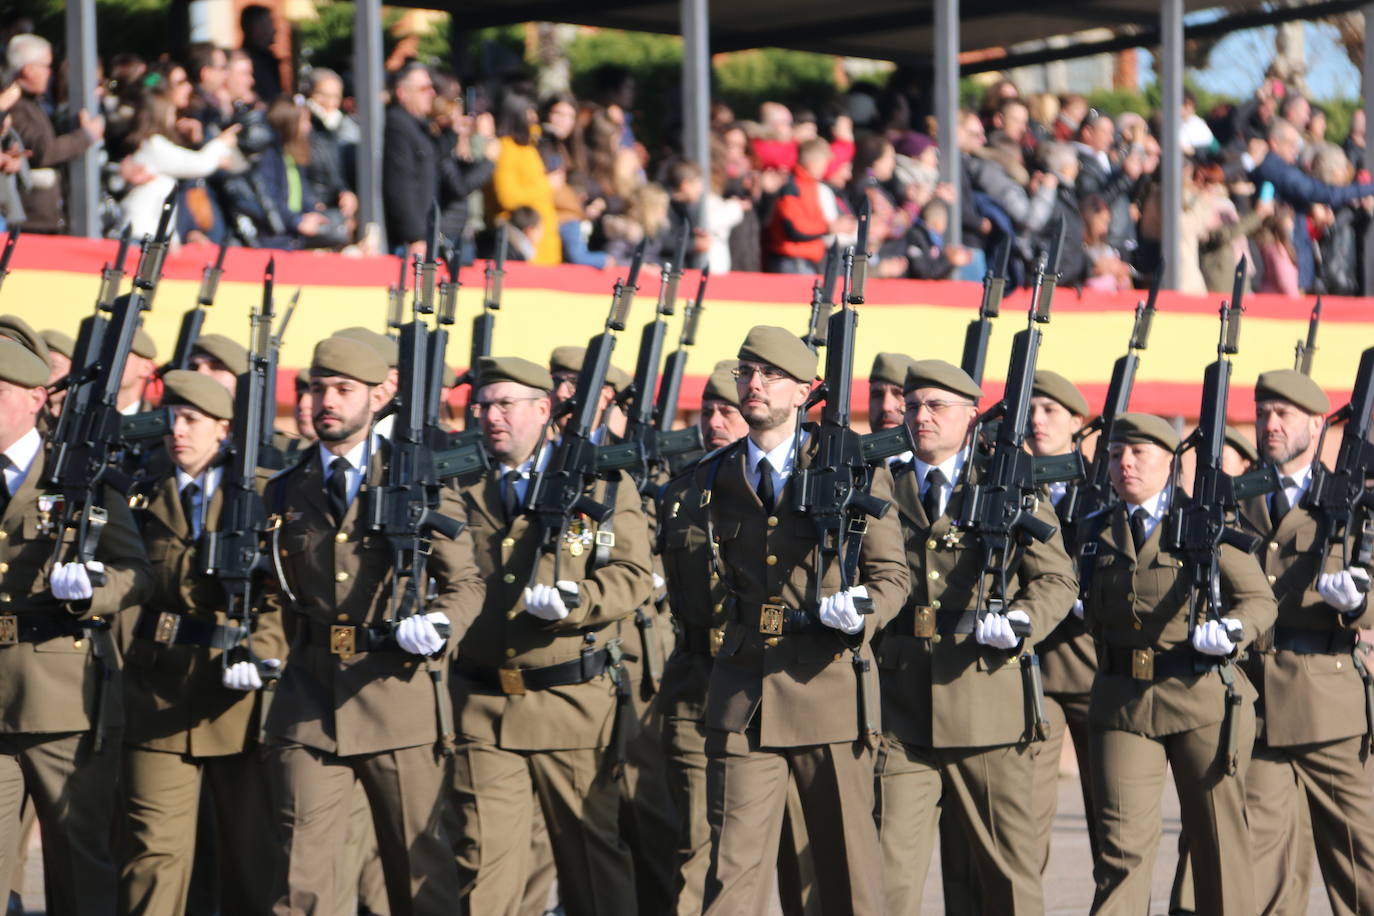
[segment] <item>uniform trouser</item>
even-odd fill
[[[663,749],[663,717],[659,711],[656,693],[648,687],[642,661],[625,665],[630,680],[630,700],[637,728],[627,742],[626,761],[621,774],[620,829],[633,858],[639,913],[668,913],[672,908],[675,879],[674,855],[680,820],[669,791]],[[655,626],[668,626],[664,617]]]
[[[1077,761],[1090,849],[1095,860],[1097,849],[1096,824],[1092,814],[1088,711],[1090,695],[1057,693],[1045,695],[1045,706],[1050,725],[1048,737],[1041,747],[1036,766],[1033,795],[1037,803],[1037,827],[1042,847],[1042,875],[1048,869],[1052,833],[1057,812],[1058,782],[1062,748],[1066,734],[1071,739]]]
[[[522,903],[519,911],[522,916],[541,916],[551,908],[551,897],[554,892],[557,872],[548,830],[540,807],[536,805],[532,809],[531,832],[531,866],[522,897]]]
[[[923,892],[937,836],[938,815],[953,816],[961,828],[976,870],[978,894],[984,912],[992,914],[1039,914],[1043,912],[1040,872],[1040,850],[1036,833],[1035,810],[1031,797],[1035,761],[1042,748],[1036,743],[986,748],[929,749],[910,746],[888,739],[879,773],[879,817],[887,911],[892,916],[913,916],[921,911]]]
[[[36,813],[42,836],[47,912],[56,916],[107,916],[116,897],[116,874],[110,843],[119,774],[121,734],[110,734],[105,752],[93,754],[93,731],[66,733],[0,735],[0,834],[10,838],[0,846],[0,899],[6,899],[18,849],[13,839],[18,833],[26,794]]]
[[[1114,729],[1095,730],[1092,735],[1093,798],[1099,824],[1099,850],[1094,871],[1096,889],[1092,913],[1139,916],[1149,908],[1152,874],[1161,834],[1161,803],[1167,769],[1172,771],[1180,802],[1182,829],[1191,850],[1197,911],[1215,916],[1249,916],[1257,911],[1245,810],[1244,781],[1255,729],[1253,706],[1242,704],[1230,713],[1241,716],[1239,728],[1240,767],[1235,775],[1226,775],[1223,753],[1223,722],[1156,738]]]
[[[708,812],[706,730],[702,722],[696,719],[671,717],[666,720],[663,743],[670,789],[681,818],[677,847],[676,910],[677,916],[697,916],[702,912],[703,893],[710,862],[710,828]],[[793,781],[789,779],[787,806],[778,857],[778,888],[782,912],[788,916],[809,916],[821,913],[819,896],[815,891],[814,867],[800,799]]]
[[[765,913],[770,900],[786,808],[789,773],[796,785],[810,843],[821,910],[827,914],[882,914],[880,849],[873,817],[873,753],[859,741],[786,748],[761,748],[755,727],[742,734],[707,729],[708,815],[712,833],[711,862],[705,885],[705,912],[708,916]]]
[[[452,916],[460,905],[450,843],[440,816],[441,796],[447,776],[447,762],[437,759],[432,744],[347,757],[296,744],[284,744],[270,748],[269,760],[282,860],[274,911],[279,916],[334,916],[344,905],[337,899],[354,782],[360,781],[369,799],[392,916]]]
[[[632,857],[619,832],[619,787],[605,749],[592,748],[549,751],[513,751],[470,740],[459,745],[454,761],[454,796],[448,812],[462,891],[469,913],[485,916],[517,916],[525,896],[532,864],[532,823],[536,804],[541,810],[551,838],[558,879],[560,901],[567,916],[628,916],[637,912]]]
[[[1306,799],[1302,798],[1298,806],[1297,814],[1298,822],[1296,832],[1290,839],[1294,852],[1292,863],[1293,871],[1286,877],[1289,884],[1278,900],[1291,903],[1293,913],[1305,913],[1310,888],[1312,856],[1310,852],[1314,847],[1311,819]],[[1178,843],[1178,860],[1172,885],[1168,913],[1173,914],[1196,914],[1193,886],[1192,865],[1186,835],[1180,833]],[[1251,827],[1252,845],[1255,841],[1254,821],[1255,813],[1253,803],[1247,801],[1247,820]],[[1264,856],[1257,847],[1251,850],[1257,863]],[[1263,881],[1257,881],[1258,894],[1263,901]],[[1285,912],[1282,908],[1274,912]],[[1298,850],[1306,851],[1299,855]]]
[[[1374,764],[1363,750],[1364,738],[1357,736],[1336,741],[1276,748],[1258,740],[1246,779],[1246,800],[1253,850],[1259,912],[1279,916],[1307,913],[1307,883],[1301,880],[1301,869],[1311,860],[1313,843],[1332,909],[1335,915],[1374,914]],[[1311,842],[1303,842],[1299,811],[1308,806],[1311,820]]]
[[[271,801],[263,752],[257,749],[226,756],[195,758],[181,754],[126,746],[124,754],[123,782],[126,820],[122,834],[119,879],[119,913],[182,915],[187,909],[204,779],[214,814],[208,821],[216,828],[215,861],[219,875],[220,911],[225,913],[264,914],[271,912],[273,877],[277,864]]]
[[[340,885],[337,893],[340,906],[339,916],[356,916],[360,911],[375,916],[390,916],[371,808],[367,794],[360,782],[356,782],[352,794],[343,862],[343,866],[339,871]]]

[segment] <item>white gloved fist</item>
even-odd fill
[[[1340,611],[1346,613],[1358,610],[1365,603],[1365,595],[1361,590],[1361,586],[1366,592],[1369,586],[1369,576],[1363,568],[1353,567],[1334,573],[1321,573],[1317,581],[1317,590],[1325,602]]]
[[[822,598],[819,605],[819,619],[825,625],[850,635],[860,632],[864,626],[864,619],[854,606],[854,599],[869,597],[865,586],[857,586]]]
[[[1203,654],[1220,657],[1228,656],[1235,650],[1236,646],[1229,637],[1227,630],[1241,628],[1240,622],[1233,618],[1223,618],[1219,620],[1209,620],[1195,627],[1191,640],[1194,649]]]
[[[1084,618],[1084,606],[1081,598],[1075,600],[1075,601],[1071,608],[1071,611],[1074,616],[1081,620]]]
[[[231,665],[224,669],[222,677],[223,685],[228,689],[246,692],[262,688],[263,684],[256,665],[250,661],[241,661]]]
[[[666,596],[664,589],[666,581],[659,573],[655,572],[652,575],[654,600],[659,600]]]
[[[445,639],[435,628],[435,624],[446,624],[450,622],[443,613],[435,612],[425,615],[412,614],[399,622],[396,629],[396,640],[401,649],[410,654],[429,656],[439,651],[445,645]]]
[[[566,618],[569,612],[558,587],[539,584],[524,589],[524,599],[527,612],[541,619],[552,622]],[[556,584],[571,591],[576,589],[576,584],[568,580],[561,580]]]
[[[102,573],[105,569],[102,562],[92,561],[88,564],[73,562],[62,564],[54,569],[50,579],[50,588],[54,598],[64,601],[87,600],[93,596],[93,589],[88,572]]]
[[[1015,620],[1029,625],[1029,617],[1024,611],[1012,610],[1005,614],[995,613],[987,613],[976,625],[974,635],[978,643],[996,648],[1007,650],[1014,649],[1022,639],[1013,631],[1012,624]]]

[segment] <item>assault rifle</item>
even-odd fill
[[[1011,244],[1009,236],[998,247],[983,280],[983,296],[977,317],[967,327],[960,367],[981,387],[992,326],[991,320],[999,316],[1001,303],[1005,292]]]
[[[671,427],[677,414],[681,385],[690,346],[694,346],[698,325],[704,306],[704,298],[709,276],[709,264],[701,272],[695,299],[684,304],[684,316],[677,349],[666,360],[655,409],[656,459],[674,468],[693,460],[705,451],[700,429],[695,423],[676,431]]]
[[[1314,356],[1317,349],[1317,334],[1320,322],[1322,301],[1319,294],[1310,315],[1306,341],[1299,340],[1295,347],[1295,360],[1294,369],[1307,376],[1311,375]]]
[[[1322,547],[1322,560],[1316,567],[1321,572],[1331,551],[1339,546],[1343,566],[1370,565],[1374,558],[1374,494],[1368,486],[1374,475],[1374,444],[1370,443],[1371,413],[1374,409],[1374,346],[1362,352],[1350,401],[1327,418],[1324,423],[1312,469],[1311,482],[1301,504],[1316,516]],[[1344,423],[1340,446],[1333,470],[1328,471],[1319,459],[1330,427]]]
[[[394,340],[398,339],[400,329],[404,323],[405,297],[407,286],[407,276],[410,266],[407,256],[403,255],[399,258],[400,262],[399,274],[397,284],[393,286],[388,286],[387,293],[388,302],[387,323],[387,336]]]
[[[9,273],[9,268],[17,242],[22,230],[20,226],[12,223],[7,232],[6,240],[3,251],[0,255],[0,287],[2,287],[5,279]]]
[[[817,277],[812,289],[811,310],[807,331],[801,338],[814,352],[826,344],[829,317],[834,306],[835,286],[838,278],[839,268],[843,258],[837,241],[827,250],[824,262],[822,275]]]
[[[494,313],[500,309],[508,241],[509,223],[502,223],[497,230],[495,248],[492,258],[488,260],[484,275],[484,290],[482,312],[473,319],[468,371],[459,383],[466,381],[469,386],[469,399],[466,411],[466,425],[469,430],[476,429],[475,398],[480,382],[478,365],[480,358],[491,354],[495,317]]]
[[[130,228],[126,225],[120,236],[116,257],[113,262],[107,262],[102,269],[95,312],[83,319],[79,329],[72,362],[72,373],[55,383],[54,390],[76,389],[78,381],[92,374],[98,364],[105,332],[123,281],[125,264],[130,245]],[[73,402],[70,393],[64,404],[64,409]]]

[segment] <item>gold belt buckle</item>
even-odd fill
[[[505,695],[524,695],[526,691],[522,670],[518,668],[502,668],[497,669],[501,688]]]
[[[167,646],[174,644],[180,624],[180,616],[169,612],[160,612],[154,628],[153,642]]]
[[[761,604],[760,610],[759,633],[772,636],[782,635],[785,607],[777,604]]]
[[[0,646],[7,646],[16,645],[19,641],[19,632],[17,615],[0,615]]]
[[[919,638],[932,638],[936,632],[936,616],[933,606],[915,606],[914,635]]]
[[[331,625],[330,630],[329,651],[333,654],[346,658],[353,656],[356,652],[357,640],[356,627],[348,625]]]
[[[1139,680],[1154,680],[1153,649],[1131,649],[1131,673],[1133,678]]]
[[[717,655],[723,643],[725,631],[724,626],[710,628],[708,635],[709,654],[713,657]]]

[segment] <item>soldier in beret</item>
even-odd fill
[[[52,387],[69,375],[75,350],[75,342],[69,335],[55,330],[44,330],[39,334],[48,347],[51,370],[47,385],[49,389],[48,401],[46,413],[55,418],[60,412],[62,403],[66,396],[65,389],[58,391]]]
[[[208,375],[224,387],[232,396],[236,390],[237,378],[249,370],[249,354],[245,346],[222,334],[202,334],[197,337],[190,354],[187,368],[192,371]]]
[[[482,604],[483,586],[474,564],[471,536],[465,529],[456,540],[434,534],[427,570],[432,580],[429,612],[394,620],[392,551],[370,531],[360,509],[360,490],[380,485],[390,446],[373,431],[374,416],[387,401],[387,364],[368,344],[333,336],[316,344],[310,368],[314,426],[320,441],[318,448],[267,484],[268,510],[279,524],[273,534],[285,630],[293,635],[289,655],[266,724],[282,863],[275,912],[333,914],[353,900],[339,900],[338,872],[355,778],[363,784],[371,805],[392,914],[452,914],[460,906],[451,846],[438,814],[446,777],[446,736],[451,727],[451,709],[442,682],[450,641],[439,633],[448,624],[459,639]],[[465,508],[454,490],[443,487],[438,512],[465,523]]]
[[[136,414],[151,407],[145,400],[145,389],[157,370],[157,348],[150,335],[140,326],[135,333],[122,378],[117,401],[118,410],[126,416]]]
[[[490,472],[462,490],[487,596],[482,609],[458,645],[451,681],[460,741],[454,768],[453,830],[463,894],[472,913],[517,914],[530,876],[534,808],[539,808],[548,826],[562,899],[568,912],[636,913],[632,858],[619,833],[620,790],[615,771],[615,743],[627,736],[614,679],[623,677],[616,624],[650,597],[650,539],[638,492],[627,478],[595,484],[590,497],[614,508],[599,526],[584,515],[574,518],[559,546],[561,582],[554,582],[555,557],[538,553],[540,529],[521,509],[533,474],[547,467],[553,447],[537,448],[550,416],[551,377],[543,367],[514,357],[482,357],[475,402],[487,448],[496,461]],[[568,607],[558,588],[577,590],[579,603]]]
[[[1166,420],[1145,414],[1128,413],[1118,416],[1109,444],[1111,482],[1121,501],[1116,507],[1084,520],[1079,552],[1086,625],[1098,643],[1099,671],[1093,683],[1090,710],[1094,810],[1099,829],[1093,913],[1140,914],[1149,908],[1152,869],[1160,837],[1160,798],[1167,766],[1172,772],[1182,811],[1182,829],[1191,850],[1198,913],[1258,913],[1243,787],[1254,734],[1254,690],[1243,673],[1230,669],[1229,660],[1272,625],[1277,608],[1255,558],[1227,544],[1219,547],[1222,597],[1226,608],[1223,619],[1200,619],[1189,632],[1190,571],[1166,547],[1161,533],[1172,502],[1189,498],[1168,486],[1178,435]],[[1238,734],[1239,766],[1234,774],[1227,773],[1227,726],[1231,716]],[[1228,708],[1228,680],[1232,680],[1242,702]]]
[[[966,449],[983,392],[962,369],[940,360],[916,360],[904,382],[906,418],[916,444],[914,460],[895,474],[894,501],[902,522],[913,587],[897,617],[880,633],[876,656],[881,676],[885,746],[877,775],[887,912],[919,914],[926,875],[935,843],[936,818],[942,804],[955,832],[966,837],[982,907],[988,912],[1039,912],[1043,906],[1040,878],[1043,855],[1031,785],[1040,745],[1032,740],[1026,714],[1032,699],[1021,665],[1031,647],[1011,630],[1012,620],[1030,624],[1032,636],[1051,633],[1073,604],[1076,580],[1060,539],[1017,545],[1004,614],[976,606],[980,578],[986,593],[993,583],[984,575],[982,550],[954,526],[967,497]],[[1036,515],[1053,526],[1052,509],[1041,503]]]
[[[573,395],[586,353],[586,348],[578,346],[561,346],[554,349],[550,355],[549,368],[553,381],[551,408],[556,412],[563,401]],[[597,409],[593,439],[599,444],[606,442],[609,414],[617,412],[610,409],[618,392],[625,390],[633,380],[622,370],[614,366],[609,366]],[[560,435],[566,421],[566,417],[555,419],[554,427]],[[623,413],[619,422],[621,434],[624,429]]]
[[[904,423],[904,386],[907,372],[915,361],[912,357],[898,353],[881,352],[876,355],[869,374],[868,416],[871,430],[878,431],[896,427]],[[909,451],[888,459],[890,469],[910,461],[912,456]]]
[[[1238,476],[1248,471],[1259,459],[1258,450],[1248,437],[1234,426],[1228,425],[1225,431],[1221,469],[1230,476]]]
[[[726,591],[724,632],[711,674],[705,711],[708,794],[713,847],[705,891],[706,914],[756,913],[766,911],[784,816],[789,774],[794,780],[806,815],[821,909],[828,913],[881,913],[881,853],[873,818],[873,746],[867,723],[876,721],[869,640],[903,605],[910,585],[894,512],[869,522],[860,553],[857,580],[841,591],[838,567],[815,568],[816,531],[811,519],[793,509],[792,475],[815,460],[817,438],[808,434],[794,447],[798,411],[809,394],[818,358],[799,338],[780,327],[758,326],[750,330],[739,350],[736,389],[749,434],[699,464],[693,480],[703,495],[716,556],[715,566]],[[875,472],[872,493],[878,500],[891,497],[891,478],[884,468]],[[872,601],[872,615],[861,614],[855,599]],[[812,597],[819,577],[820,602]]]
[[[1256,438],[1264,458],[1281,476],[1279,491],[1242,500],[1239,516],[1244,529],[1262,540],[1256,553],[1279,606],[1274,628],[1259,633],[1251,654],[1240,664],[1259,693],[1257,738],[1246,784],[1247,814],[1252,840],[1257,903],[1264,913],[1305,913],[1312,842],[1334,913],[1362,912],[1374,894],[1374,766],[1370,759],[1369,682],[1359,645],[1359,629],[1370,625],[1369,570],[1334,548],[1324,560],[1318,521],[1307,502],[1319,456],[1316,446],[1330,400],[1313,379],[1291,369],[1262,372],[1255,386]],[[1304,808],[1311,813],[1310,832],[1302,821]]]
[[[203,784],[218,834],[215,859],[220,874],[221,910],[227,913],[266,913],[273,903],[271,882],[262,879],[276,869],[270,792],[258,738],[263,710],[260,674],[249,660],[225,666],[222,653],[240,644],[238,626],[226,619],[224,587],[203,571],[200,536],[218,528],[223,504],[223,446],[233,418],[231,397],[216,377],[177,369],[165,374],[162,404],[172,412],[172,431],[164,440],[174,468],[164,476],[141,483],[131,501],[153,569],[156,590],[140,611],[125,657],[125,735],[123,784],[127,817],[120,871],[119,912],[176,916],[186,912]],[[277,612],[258,614],[249,642],[255,656],[278,668],[287,648]]]
[[[36,421],[43,408],[50,364],[14,338],[0,338],[0,836],[0,885],[8,885],[14,871],[21,806],[28,797],[42,830],[48,911],[56,914],[107,913],[116,896],[116,875],[109,840],[114,814],[122,722],[119,673],[107,619],[143,600],[151,591],[151,571],[124,496],[107,488],[100,495],[108,518],[91,565],[65,561],[71,550],[65,547],[54,561],[63,496],[48,492],[42,482],[47,461]],[[0,886],[0,900],[8,897],[8,886]],[[104,573],[97,585],[91,572]]]

